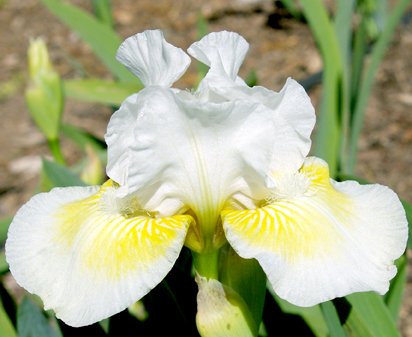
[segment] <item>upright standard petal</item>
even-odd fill
[[[117,59],[122,63],[134,74],[139,78],[145,86],[157,85],[169,87],[183,75],[190,63],[190,58],[184,51],[166,42],[160,30],[149,30],[132,36],[126,39],[121,45],[117,53]]]
[[[278,130],[274,130],[277,139],[273,145],[273,152],[271,170],[295,171],[299,169],[310,150],[311,143],[310,136],[315,124],[315,112],[309,97],[302,86],[294,80],[289,78],[282,90],[278,93],[260,86],[250,88],[237,75],[248,49],[248,44],[238,33],[222,32],[209,34],[199,41],[192,44],[188,51],[188,53],[211,68],[200,84],[197,93],[199,97],[206,97],[210,100],[221,102],[238,100],[261,104],[282,121]]]
[[[382,294],[389,289],[389,281],[396,273],[394,262],[405,250],[407,238],[407,222],[403,208],[396,194],[388,188],[378,185],[360,185],[353,181],[340,183],[330,180],[327,164],[318,158],[308,158],[298,174],[275,178],[275,188],[271,195],[264,201],[262,207],[252,210],[235,211],[227,210],[222,213],[223,224],[228,240],[241,257],[248,258],[256,258],[266,273],[273,289],[281,297],[296,305],[309,306],[354,292],[374,290]]]
[[[115,186],[109,180],[100,190],[96,187],[79,187],[57,188],[48,193],[42,193],[35,196],[17,213],[10,227],[6,244],[6,256],[12,273],[19,284],[30,292],[39,295],[42,299],[46,308],[55,310],[57,316],[70,325],[76,326],[88,325],[112,315],[124,309],[142,297],[162,280],[172,267],[180,252],[191,220],[190,216],[179,215],[163,218],[156,218],[154,214],[140,209],[137,200],[130,198],[126,201],[116,199],[113,193]]]
[[[210,67],[210,71],[207,76],[215,76],[219,79],[227,78],[235,82],[240,67],[248,50],[249,46],[245,39],[237,33],[231,32],[223,31],[221,32],[214,32],[207,35],[199,41],[194,43],[189,47],[188,52],[192,56]]]
[[[219,103],[204,102],[194,94],[187,92],[174,92],[166,88],[152,87],[143,89],[136,97],[130,97],[111,118],[105,139],[108,145],[108,175],[120,184],[124,195],[130,193],[138,193],[140,200],[148,209],[156,209],[156,202],[173,199],[177,208],[168,212],[178,212],[183,205],[195,212],[199,222],[209,224],[211,231],[219,221],[219,214],[226,201],[235,193],[249,193],[248,186],[257,185],[263,186],[266,174],[272,168],[274,162],[278,163],[282,158],[288,164],[294,147],[301,141],[287,121],[276,113],[260,104],[241,100]],[[300,165],[303,160],[303,153],[298,151],[299,155],[294,165]]]

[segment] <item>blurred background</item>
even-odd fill
[[[111,0],[112,25],[122,39],[147,29],[161,29],[169,42],[185,50],[197,39],[201,30],[214,31],[225,30],[239,32],[250,44],[250,49],[240,73],[243,78],[254,75],[258,84],[276,91],[280,90],[288,77],[296,79],[305,86],[317,111],[320,103],[322,59],[310,29],[304,19],[292,15],[281,1],[249,0],[214,0],[210,1],[194,0],[157,1],[145,0]],[[50,157],[47,142],[30,117],[25,103],[24,92],[28,81],[27,52],[29,41],[41,36],[46,42],[53,66],[63,79],[99,78],[110,80],[112,76],[86,43],[55,16],[38,0],[0,0],[0,208],[0,218],[12,216],[21,205],[30,198],[38,185],[42,165],[41,157]],[[358,146],[358,158],[355,170],[356,175],[370,181],[389,186],[408,202],[412,202],[412,177],[410,173],[412,165],[412,6],[409,5],[398,26],[383,60],[374,76],[375,82],[367,105],[364,124]],[[113,108],[107,105],[81,101],[67,96],[62,121],[82,128],[96,137],[102,139]],[[412,275],[410,271],[400,317],[400,330],[404,336],[412,336]],[[74,144],[63,136],[61,140],[63,153],[69,165],[76,163],[82,154]],[[175,86],[182,88],[192,88],[198,81],[198,64],[193,61],[189,70]],[[93,1],[67,1],[89,12],[93,14]],[[332,14],[336,6],[334,1],[326,1],[326,6]]]

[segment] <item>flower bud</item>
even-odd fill
[[[61,80],[58,74],[54,71],[50,62],[46,46],[44,41],[40,39],[31,40],[28,52],[28,63],[30,79],[30,84],[26,91],[26,102],[32,117],[38,128],[44,133],[48,140],[56,140],[58,136],[61,115],[63,108],[63,94]]]
[[[95,150],[88,144],[86,147],[86,165],[81,173],[81,177],[84,182],[89,185],[101,185],[105,178],[104,168],[101,160]]]
[[[232,337],[230,336],[242,337],[257,336],[257,328],[250,312],[242,298],[231,288],[223,285],[219,281],[212,279],[208,279],[197,275],[196,279],[199,289],[197,300],[198,309],[196,317],[196,322],[199,333],[203,337]]]

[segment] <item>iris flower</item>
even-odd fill
[[[100,186],[56,188],[47,193],[37,194],[18,211],[9,229],[6,252],[11,272],[22,287],[42,298],[44,305],[69,325],[80,326],[90,324],[115,314],[140,299],[164,279],[173,266],[183,246],[193,251],[195,269],[202,278],[218,280],[218,255],[221,248],[228,243],[243,259],[256,259],[266,274],[269,284],[280,297],[298,306],[309,306],[354,292],[373,290],[382,294],[388,290],[389,282],[397,272],[393,262],[404,252],[407,238],[407,223],[404,211],[396,194],[382,185],[360,185],[354,181],[336,182],[330,178],[327,163],[317,157],[307,157],[311,144],[310,136],[315,122],[314,108],[303,88],[294,79],[288,79],[280,93],[259,86],[251,88],[237,75],[248,49],[248,43],[238,34],[231,32],[212,33],[190,46],[187,53],[211,68],[195,91],[170,88],[185,72],[191,60],[186,53],[166,42],[161,32],[154,29],[129,37],[119,48],[117,58],[142,81],[144,89],[126,99],[111,118],[105,138],[108,148],[107,182]]]

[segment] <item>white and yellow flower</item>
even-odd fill
[[[167,43],[160,31],[148,31],[128,38],[119,48],[118,59],[143,82],[145,89],[127,98],[111,119],[107,130],[108,159],[107,174],[111,179],[100,187],[81,187],[59,188],[34,196],[16,215],[9,230],[6,252],[11,271],[19,284],[42,298],[46,308],[54,309],[58,317],[74,327],[89,324],[119,312],[141,298],[159,283],[171,270],[184,244],[193,251],[195,266],[199,274],[207,279],[219,279],[217,259],[220,248],[228,242],[242,258],[256,258],[263,269],[273,290],[281,297],[297,305],[308,306],[353,292],[373,290],[384,294],[397,270],[392,262],[404,252],[407,238],[407,222],[399,198],[389,189],[379,185],[360,185],[355,182],[336,182],[330,179],[327,164],[319,158],[307,157],[311,145],[310,135],[315,123],[314,110],[304,89],[290,78],[279,93],[260,87],[249,88],[237,74],[248,48],[247,42],[238,34],[226,32],[212,33],[192,45],[187,52],[211,68],[195,92],[170,88],[187,69],[191,59],[183,51]]]

